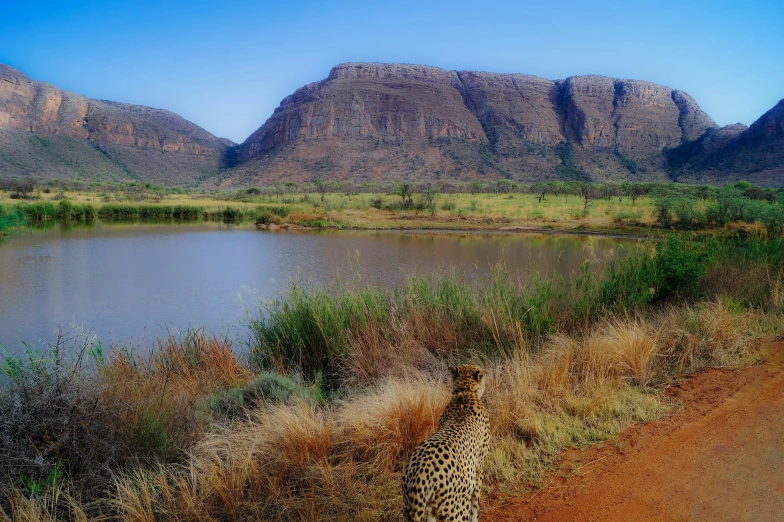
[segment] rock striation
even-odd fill
[[[447,70],[423,65],[368,63],[346,63],[335,66],[324,80],[306,85],[284,99],[270,118],[240,145],[215,136],[172,112],[129,104],[90,99],[29,78],[11,67],[0,65],[0,176],[132,180],[181,185],[248,186],[279,180],[400,180],[438,181],[506,178],[526,182],[541,180],[623,181],[687,181],[721,183],[742,178],[765,185],[784,185],[784,99],[748,128],[740,124],[719,128],[688,94],[655,83],[591,75],[552,80],[529,75]]]
[[[6,177],[28,174],[44,177],[68,176],[68,167],[56,157],[50,158],[41,149],[55,150],[55,156],[61,155],[57,150],[69,151],[72,157],[59,159],[87,166],[96,161],[102,163],[100,170],[115,173],[108,177],[131,178],[170,184],[186,183],[190,180],[217,173],[224,164],[227,151],[234,144],[228,140],[218,138],[200,127],[169,111],[142,106],[92,99],[40,82],[33,81],[13,68],[0,64],[0,164]],[[83,169],[79,168],[70,174],[77,177]],[[29,132],[39,139],[30,141]]]
[[[488,173],[523,179],[550,178],[559,177],[580,176],[601,179],[603,175],[630,177],[634,172],[666,178],[667,163],[663,151],[695,139],[717,126],[686,93],[648,82],[593,76],[577,76],[555,81],[528,75],[456,71],[416,65],[366,63],[347,63],[334,67],[325,80],[305,86],[283,100],[270,119],[238,148],[241,162],[263,164],[264,176],[275,177],[284,172],[297,173],[297,159],[320,157],[333,163],[332,175],[347,178],[360,159],[353,152],[367,149],[367,140],[394,145],[409,156],[418,156],[425,167],[451,177],[469,177]],[[386,154],[377,155],[399,175],[401,170],[411,172],[393,148]],[[286,148],[285,161],[270,161],[263,156]],[[336,149],[348,149],[344,158],[331,157]],[[379,169],[372,169],[368,177],[384,176]]]

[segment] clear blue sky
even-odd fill
[[[172,110],[214,133],[240,142],[263,123],[284,96],[306,83],[323,79],[334,64],[349,61],[401,62],[434,65],[444,68],[527,73],[554,79],[589,73],[651,81],[689,92],[719,125],[741,122],[748,125],[784,97],[784,0],[536,1],[325,1],[255,2],[232,0],[191,2],[84,0],[58,1],[0,0],[0,60],[33,78],[92,97],[141,104]]]

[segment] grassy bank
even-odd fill
[[[89,336],[61,337],[47,354],[4,359],[0,417],[13,420],[0,425],[0,520],[88,520],[103,516],[116,520],[397,520],[400,516],[399,478],[409,454],[434,429],[449,395],[445,369],[449,363],[474,361],[488,368],[490,379],[485,400],[491,415],[492,447],[486,464],[488,489],[504,494],[541,486],[542,473],[556,462],[560,451],[611,437],[627,426],[665,416],[672,406],[657,391],[677,376],[707,367],[749,364],[761,357],[767,339],[784,334],[784,240],[760,237],[743,240],[713,238],[695,242],[675,238],[653,245],[643,245],[597,272],[588,265],[570,279],[515,279],[499,266],[488,280],[467,281],[447,273],[413,277],[395,291],[344,283],[329,288],[295,284],[284,297],[264,303],[247,318],[250,341],[246,356],[226,341],[195,333],[161,339],[144,354],[130,354],[118,347],[107,351]]]
[[[38,199],[29,205],[52,205],[35,215],[52,217],[58,210],[58,201],[66,200],[76,209],[92,209],[100,217],[110,219],[254,219],[264,224],[284,222],[314,228],[501,230],[538,229],[639,234],[672,229],[722,231],[729,229],[767,230],[769,234],[780,235],[784,229],[784,190],[763,189],[742,181],[722,188],[676,184],[634,183],[630,184],[558,182],[523,184],[506,183],[438,184],[414,184],[406,182],[384,185],[342,183],[290,184],[208,193],[133,184],[62,187],[58,190],[31,192],[25,196]]]

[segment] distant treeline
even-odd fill
[[[732,185],[726,185],[720,188],[706,186],[662,185],[654,187],[649,194],[655,205],[657,222],[663,227],[675,227],[683,229],[700,229],[725,225],[732,222],[757,223],[763,224],[770,235],[780,235],[784,230],[784,189],[773,190],[756,187],[746,181],[740,181]]]

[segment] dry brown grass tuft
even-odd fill
[[[449,399],[450,389],[441,382],[421,376],[404,380],[388,380],[372,393],[361,395],[346,401],[337,412],[337,439],[340,449],[356,460],[370,463],[375,470],[402,472],[401,465],[406,462],[416,446],[436,430],[443,409]]]
[[[150,451],[165,451],[168,447],[187,448],[199,439],[206,429],[206,419],[199,419],[195,413],[197,403],[216,390],[233,386],[247,381],[250,375],[232,351],[229,341],[206,336],[200,332],[193,332],[182,338],[169,337],[159,340],[154,348],[148,353],[111,352],[103,369],[103,397],[115,407],[122,432],[133,438],[131,444],[147,445]]]
[[[0,505],[0,522],[57,522],[63,520],[69,520],[73,522],[87,522],[97,519],[92,516],[88,515],[81,500],[70,495],[68,491],[58,485],[41,496],[29,496],[18,493],[7,499],[10,507],[9,512],[4,511]]]

